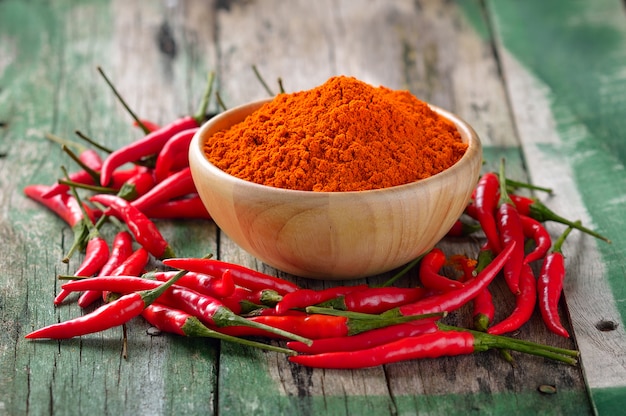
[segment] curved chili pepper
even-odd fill
[[[537,298],[536,280],[532,269],[529,264],[524,264],[520,276],[520,293],[516,295],[516,306],[509,316],[503,320],[492,326],[486,331],[490,334],[499,335],[515,331],[528,321],[532,315],[536,304]]]
[[[93,290],[103,292],[115,293],[124,295],[135,292],[154,289],[162,285],[162,282],[152,280],[134,275],[121,275],[117,274],[115,275],[99,276],[86,279],[73,280],[63,284],[62,289],[72,292],[78,291]]]
[[[169,140],[167,142],[160,151],[156,160],[154,172],[156,181],[161,182],[169,176],[176,162],[176,157],[181,154],[188,160],[187,155],[189,151],[189,147],[192,139],[199,128],[194,128],[178,133]]]
[[[291,362],[311,367],[341,369],[355,369],[372,367],[407,360],[463,355],[484,351],[493,348],[514,350],[538,356],[554,359],[568,364],[575,365],[577,352],[564,349],[559,349],[539,344],[525,342],[511,338],[496,336],[480,332],[465,330],[458,328],[435,331],[395,341],[359,351],[339,352],[333,352],[311,355],[301,355],[288,357]],[[439,327],[452,328],[444,326]]]
[[[419,276],[422,285],[426,288],[444,292],[456,289],[459,289],[463,287],[463,283],[460,282],[439,274],[440,269],[446,264],[446,256],[442,250],[438,248],[434,248],[422,258],[420,263]]]
[[[520,214],[528,216],[540,222],[550,221],[560,223],[568,226],[611,244],[611,240],[604,236],[584,226],[579,221],[575,222],[565,218],[559,215],[550,209],[539,200],[518,195],[513,194],[509,195],[520,213]]]
[[[83,221],[84,216],[79,204],[73,196],[69,194],[59,194],[45,199],[44,195],[51,188],[46,185],[40,185],[34,184],[28,185],[24,188],[25,195],[49,209],[53,212],[71,227],[73,228]],[[96,216],[96,212],[87,206],[85,207],[92,222]]]
[[[199,319],[183,311],[158,304],[151,304],[144,309],[142,316],[152,325],[161,331],[180,335],[188,337],[204,337],[213,338],[261,349],[293,355],[294,351],[276,346],[234,337],[212,330],[204,325]]]
[[[155,187],[155,180],[151,170],[141,166],[136,174],[128,179],[119,190],[117,195],[127,200],[132,201],[141,197]]]
[[[130,293],[102,306],[90,313],[68,321],[50,325],[27,334],[24,338],[33,339],[39,338],[62,339],[71,338],[92,333],[98,332],[118,326],[126,323],[133,318],[139,316],[146,306],[151,304],[157,299],[175,283],[178,278],[185,274],[181,272],[167,282],[160,284],[157,288],[144,291]]]
[[[232,295],[235,290],[235,286],[230,273],[224,273],[221,277],[217,277],[205,274],[192,272],[188,272],[185,276],[180,279],[177,284],[207,295],[222,298]],[[154,279],[161,282],[166,281],[178,272],[172,271],[164,272],[152,272],[142,276],[145,278]]]
[[[489,287],[485,287],[476,297],[473,301],[473,322],[476,329],[485,333],[495,316],[495,308],[492,295]],[[475,273],[480,273],[487,265],[493,261],[494,257],[493,251],[487,248],[483,248],[478,254],[477,263],[475,269]]]
[[[103,265],[98,275],[100,276],[104,276],[109,274],[122,264],[133,252],[132,246],[133,242],[132,237],[127,231],[119,231],[114,238],[109,258],[107,262]],[[90,305],[102,296],[102,292],[92,290],[83,292],[77,302],[80,307],[84,308]]]
[[[160,259],[175,256],[173,251],[154,223],[140,211],[127,201],[117,196],[113,195],[98,194],[91,197],[91,201],[100,203],[111,209],[127,226],[137,242],[149,251],[151,254]]]
[[[382,328],[375,329],[358,334],[349,336],[335,337],[315,339],[310,346],[294,341],[287,342],[287,347],[298,352],[308,354],[318,354],[330,352],[351,351],[356,351],[365,349],[388,343],[396,340],[436,331],[438,328],[434,319],[423,319],[407,323],[394,325]]]
[[[489,172],[481,176],[474,191],[473,200],[475,218],[480,224],[489,243],[494,250],[500,251],[502,245],[498,233],[494,214],[498,204],[500,188],[500,182],[498,177],[495,173]]]
[[[301,289],[285,294],[281,300],[275,306],[277,314],[282,314],[291,309],[305,308],[308,306],[313,306],[346,294],[369,288],[365,283],[360,285],[350,286],[337,286],[321,290]]]
[[[552,244],[550,234],[540,222],[530,217],[524,215],[520,215],[524,234],[527,238],[531,238],[535,244],[535,248],[531,252],[527,254],[524,260],[525,263],[530,263],[534,261],[542,259],[546,255]]]
[[[271,307],[274,311],[274,306],[283,298],[276,291],[269,289],[265,289],[254,291],[248,289],[240,286],[236,286],[232,294],[220,299],[224,304],[224,305],[237,314],[250,313],[254,310]],[[232,273],[228,270],[221,276],[230,276],[227,278],[232,279]]]
[[[480,292],[490,284],[503,267],[509,260],[512,252],[515,248],[515,242],[512,242],[503,249],[490,264],[472,280],[466,283],[463,288],[457,289],[440,294],[426,297],[415,302],[392,309],[382,314],[385,316],[403,316],[420,315],[445,312],[451,312],[459,308],[475,298]]]
[[[84,258],[80,265],[74,274],[74,276],[79,276],[88,277],[93,275],[100,271],[109,258],[109,248],[106,240],[99,235],[96,235],[88,240]],[[55,298],[53,302],[56,305],[61,304],[70,292],[61,290]]]
[[[166,202],[172,199],[176,198],[197,192],[195,185],[192,178],[190,168],[185,168],[153,186],[149,191],[131,203],[134,207],[143,212],[156,204]]]
[[[208,220],[212,218],[198,194],[193,194],[190,196],[185,198],[159,203],[147,208],[143,211],[146,216],[152,219],[203,219]]]
[[[180,258],[169,258],[163,260],[163,264],[169,267],[212,275],[220,275],[226,270],[230,270],[235,284],[249,289],[255,291],[266,289],[273,289],[281,295],[298,290],[300,287],[292,282],[251,269],[243,266],[214,259]]]
[[[511,292],[516,295],[520,293],[519,282],[519,278],[524,260],[524,245],[525,239],[520,215],[506,190],[506,181],[504,173],[504,168],[505,162],[503,158],[500,165],[500,199],[496,213],[496,222],[501,241],[501,245],[506,245],[513,241],[516,243],[516,249],[512,252],[510,260],[504,266],[503,272],[505,280]]]
[[[344,295],[320,304],[319,306],[324,307],[353,312],[372,314],[379,314],[385,312],[390,309],[414,302],[424,297],[426,292],[425,288],[415,287],[408,288],[398,287],[369,287],[365,289],[348,293]]]
[[[136,250],[130,255],[117,267],[108,274],[111,276],[125,276],[123,275],[137,276],[142,273],[149,260],[149,255],[146,249],[141,247]],[[101,292],[102,298],[105,302],[109,302],[112,298],[111,291],[103,290]]]
[[[562,245],[569,234],[573,227],[568,227],[556,241],[553,247],[544,259],[539,276],[537,284],[539,311],[546,326],[552,333],[568,338],[569,334],[562,324],[558,311],[558,303],[562,293],[564,281],[566,273],[564,257],[561,250]]]

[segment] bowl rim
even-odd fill
[[[444,170],[432,176],[409,183],[389,187],[366,190],[346,191],[310,191],[276,187],[245,180],[232,175],[214,165],[206,156],[202,148],[204,134],[216,124],[235,113],[247,111],[251,106],[253,110],[247,112],[242,121],[264,104],[273,100],[273,97],[250,102],[228,109],[205,122],[193,136],[189,152],[199,152],[199,157],[195,160],[201,163],[203,167],[218,177],[236,184],[258,190],[275,193],[287,193],[295,197],[307,195],[309,198],[313,195],[325,196],[332,195],[377,195],[389,192],[397,192],[420,186],[427,186],[431,181],[442,180],[462,168],[464,164],[470,163],[471,159],[476,153],[480,153],[482,146],[479,136],[470,124],[457,115],[440,107],[426,102],[429,107],[439,115],[454,123],[463,138],[467,138],[468,147],[463,155],[456,163]]]

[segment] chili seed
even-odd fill
[[[557,392],[556,386],[552,385],[541,385],[537,388],[540,393],[547,394],[556,394]]]
[[[597,322],[595,326],[599,331],[606,332],[612,331],[617,329],[618,325],[616,322],[608,320],[602,320],[598,322]]]
[[[146,331],[147,334],[151,336],[159,336],[161,335],[161,331],[158,328],[151,326]]]

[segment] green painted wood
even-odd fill
[[[522,87],[509,82],[515,115],[519,121],[522,141],[526,144],[527,164],[533,178],[545,178],[558,189],[568,189],[567,194],[554,200],[554,204],[575,215],[582,215],[613,241],[611,245],[583,240],[578,244],[580,254],[570,261],[570,267],[580,277],[566,287],[566,294],[593,399],[599,414],[612,414],[626,405],[626,368],[623,364],[626,352],[626,334],[623,330],[626,315],[623,255],[625,222],[624,218],[626,179],[624,172],[626,152],[621,132],[626,124],[621,114],[626,86],[623,75],[623,63],[626,56],[626,22],[623,2],[610,0],[593,2],[577,1],[539,2],[490,2],[497,35],[505,57],[504,68],[507,73],[517,73],[513,80],[527,78]],[[607,323],[613,323],[614,331],[599,331]],[[529,118],[534,118],[535,127],[525,128]]]
[[[22,186],[33,182],[51,183],[59,174],[58,165],[71,163],[56,146],[43,140],[44,131],[73,139],[76,128],[114,148],[141,136],[94,70],[100,64],[138,114],[162,123],[195,110],[209,70],[217,70],[220,92],[229,106],[267,96],[249,68],[255,63],[269,82],[280,76],[289,92],[316,86],[332,75],[344,72],[376,85],[410,89],[417,96],[458,113],[475,127],[485,145],[486,169],[494,168],[504,155],[512,177],[542,182],[533,164],[527,170],[530,145],[516,106],[526,102],[511,92],[510,84],[524,75],[503,65],[493,46],[509,38],[497,29],[493,38],[492,19],[505,19],[504,12],[490,4],[486,11],[481,1],[315,2],[209,2],[192,0],[160,3],[136,0],[44,1],[1,0],[0,5],[0,120],[8,124],[0,129],[0,193],[0,236],[4,249],[0,262],[0,414],[245,414],[529,414],[592,414],[581,370],[518,355],[516,368],[502,361],[497,353],[399,364],[359,371],[313,371],[290,365],[282,355],[206,340],[188,340],[166,335],[148,335],[148,325],[137,319],[128,326],[128,359],[122,358],[121,329],[63,342],[27,342],[21,337],[31,329],[82,314],[73,303],[54,308],[51,301],[58,288],[55,275],[73,271],[81,256],[64,265],[59,261],[71,239],[71,231],[54,217],[21,195]],[[210,222],[162,222],[158,225],[179,254],[194,257],[213,252],[217,257],[289,278],[307,287],[328,287],[333,283],[311,281],[283,274],[265,266],[237,247]],[[570,348],[576,344],[549,334],[536,316],[517,336]],[[444,249],[475,254],[482,239],[441,242]],[[596,407],[612,406],[620,390],[594,391]],[[502,319],[512,307],[501,284],[493,288],[499,297],[498,319]],[[557,386],[557,395],[542,395],[536,388],[544,384]],[[617,262],[618,253],[608,252],[597,264]],[[466,312],[450,317],[451,322],[467,325]],[[400,284],[407,285],[417,282],[414,270]],[[372,283],[381,282],[387,275],[365,279]]]

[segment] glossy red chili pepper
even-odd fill
[[[131,275],[109,275],[105,276],[100,276],[84,279],[73,280],[63,284],[62,289],[72,292],[90,290],[94,290],[104,292],[121,294],[123,295],[134,292],[146,290],[154,289],[163,284],[161,282]]]
[[[186,168],[173,174],[152,187],[149,191],[131,203],[134,207],[143,212],[156,204],[166,202],[173,199],[197,192],[195,185],[192,178],[190,168]]]
[[[500,184],[498,177],[495,173],[489,172],[481,176],[474,191],[473,200],[475,219],[479,222],[486,237],[493,250],[500,251],[502,246],[498,233],[494,215],[499,200]]]
[[[187,116],[179,119],[148,134],[144,137],[138,140],[116,150],[105,159],[102,168],[100,181],[102,186],[107,186],[111,180],[112,175],[116,168],[124,164],[137,161],[144,157],[159,153],[159,152],[168,140],[181,131],[199,127],[200,124],[197,119],[191,116]]]
[[[375,329],[350,336],[334,337],[318,339],[313,340],[313,343],[309,346],[299,342],[291,341],[287,343],[287,347],[298,352],[308,354],[318,354],[330,352],[351,351],[355,351],[362,350],[405,338],[419,335],[430,332],[434,332],[438,329],[434,319],[423,319],[421,320]]]
[[[450,291],[440,294],[426,297],[413,303],[394,308],[382,314],[386,316],[407,316],[446,312],[451,312],[459,308],[475,298],[480,292],[490,284],[503,267],[505,263],[509,261],[512,252],[515,248],[515,244],[513,241],[501,251],[497,256],[489,265],[471,281],[467,282],[463,288]]]
[[[535,247],[530,253],[526,254],[524,261],[526,263],[530,263],[534,261],[542,259],[546,255],[552,244],[550,233],[545,228],[542,223],[530,217],[523,215],[519,215],[522,223],[524,235],[534,241]]]
[[[61,194],[46,198],[42,196],[51,188],[46,185],[39,185],[35,184],[26,186],[24,190],[25,195],[49,209],[70,226],[73,228],[79,224],[83,219],[83,213],[77,200],[71,194]],[[96,216],[96,212],[87,206],[85,206],[89,216],[89,219],[93,222]]]
[[[132,246],[133,242],[132,236],[127,231],[120,231],[115,235],[112,245],[109,258],[100,271],[98,275],[103,276],[108,275],[124,262],[133,252]],[[77,302],[80,307],[84,308],[90,305],[98,299],[102,298],[102,292],[93,290],[82,293]]]
[[[209,220],[211,217],[198,194],[193,194],[188,197],[160,203],[147,208],[143,211],[146,216],[152,219],[202,219]]]
[[[217,277],[205,274],[192,272],[188,272],[185,276],[180,279],[177,284],[184,287],[194,290],[200,293],[219,298],[227,297],[233,294],[235,290],[235,286],[230,273],[224,273],[221,277]],[[166,271],[164,272],[151,272],[144,276],[146,278],[151,278],[161,282],[166,281],[178,272],[172,271]]]
[[[285,294],[282,299],[276,305],[276,312],[280,315],[291,309],[305,308],[308,306],[313,306],[337,297],[356,291],[363,290],[369,287],[365,284],[359,284],[361,285],[347,286],[337,286],[321,290],[301,289]]]
[[[402,339],[359,351],[333,352],[311,355],[299,355],[288,358],[291,362],[311,367],[341,369],[355,369],[372,367],[407,360],[463,355],[484,351],[493,348],[513,350],[553,359],[573,365],[577,362],[575,358],[578,354],[574,351],[525,342],[511,338],[496,336],[480,332],[459,329],[452,329],[440,330]]]
[[[283,297],[273,290],[265,289],[254,291],[248,289],[240,286],[236,286],[232,294],[220,299],[224,304],[224,305],[237,314],[249,313],[256,309],[257,313],[260,308],[270,308],[274,310],[275,306]],[[223,276],[229,275],[232,280],[232,273],[228,270],[223,273]]]
[[[170,289],[161,297],[160,302],[168,306],[178,308],[200,319],[204,324],[214,326],[221,328],[237,326],[243,326],[252,328],[289,339],[295,340],[310,344],[311,340],[305,337],[277,327],[272,327],[259,322],[254,322],[236,314],[225,306],[221,301],[213,297],[201,294],[189,289],[177,286]]]
[[[176,163],[177,156],[183,154],[186,160],[188,161],[188,154],[191,141],[198,129],[199,128],[195,128],[179,132],[169,140],[168,140],[159,153],[155,163],[155,168],[154,170],[156,181],[160,182],[166,179],[171,174]]]
[[[155,184],[155,180],[152,171],[144,167],[145,168],[140,168],[136,174],[128,179],[121,187],[117,195],[127,200],[132,201],[143,196],[154,188]]]
[[[517,330],[529,320],[535,308],[537,298],[536,279],[532,269],[529,264],[524,264],[520,276],[520,293],[516,295],[516,305],[514,309],[508,317],[487,329],[487,333],[497,335],[512,332]]]
[[[247,318],[250,322],[260,323],[269,327],[278,328],[304,337],[313,340],[326,338],[343,337],[351,336],[374,329],[381,328],[424,318],[420,317],[400,317],[368,319],[354,319],[350,317],[311,313],[307,315],[258,316]],[[219,331],[235,336],[259,336],[272,337],[272,334],[260,329],[237,326],[232,326]]]
[[[102,331],[126,323],[133,318],[139,316],[146,306],[152,303],[161,296],[164,292],[170,288],[183,273],[182,271],[175,277],[151,290],[130,293],[102,306],[94,311],[90,313],[71,320],[51,325],[32,332],[26,335],[25,338],[32,339],[39,338],[62,339],[69,338]]]
[[[579,222],[572,221],[559,215],[550,209],[539,200],[518,195],[513,194],[509,195],[520,213],[520,214],[528,216],[540,222],[552,221],[566,225],[597,238],[609,243],[612,241],[604,236],[584,226]]]
[[[537,284],[538,298],[539,309],[544,323],[551,332],[564,337],[569,337],[569,333],[564,327],[561,321],[558,311],[558,303],[562,293],[564,281],[566,275],[565,260],[561,248],[563,243],[571,231],[572,227],[568,227],[559,237],[550,251],[545,257],[540,272]]]
[[[149,260],[149,255],[147,250],[141,247],[132,253],[117,267],[108,274],[111,276],[125,276],[123,275],[137,276],[142,273]],[[103,290],[101,294],[104,301],[108,302],[112,299],[111,295],[111,291]]]
[[[225,341],[246,345],[251,347],[263,349],[271,351],[284,353],[292,355],[293,351],[276,346],[234,337],[212,330],[206,326],[197,318],[183,311],[155,303],[146,307],[141,315],[152,325],[161,331],[189,337],[206,337],[219,339]]]
[[[160,259],[175,256],[173,251],[154,223],[140,211],[125,200],[117,196],[113,195],[98,194],[91,197],[91,201],[100,203],[106,206],[126,224],[136,241],[150,252],[154,256]]]
[[[399,287],[370,287],[362,290],[351,292],[337,298],[320,304],[321,307],[327,307],[339,310],[370,314],[379,314],[393,308],[412,303],[424,297],[427,292],[424,288],[416,287],[407,288]]]
[[[100,271],[109,258],[109,248],[105,239],[98,235],[88,240],[84,258],[80,265],[74,274],[74,276],[79,276],[88,277],[93,275]],[[55,298],[53,302],[56,305],[61,304],[70,292],[61,290]]]
[[[432,248],[422,259],[420,263],[419,276],[422,285],[426,288],[444,292],[456,289],[459,289],[463,287],[463,283],[460,282],[439,274],[440,269],[445,265],[447,261],[445,253],[440,248]]]
[[[495,317],[495,308],[492,295],[489,287],[485,287],[473,300],[473,323],[475,329],[485,332]],[[494,257],[493,251],[487,248],[482,248],[478,255],[476,265],[473,271],[472,271],[470,266],[466,265],[467,278],[481,272],[487,265],[493,261]]]
[[[510,260],[504,266],[503,272],[505,280],[511,292],[516,295],[520,293],[519,282],[519,278],[524,261],[524,248],[525,238],[519,212],[508,195],[506,188],[506,178],[504,173],[505,163],[503,158],[500,165],[500,199],[496,214],[496,222],[500,237],[501,245],[504,246],[512,242],[516,242],[516,249],[512,252]]]
[[[240,265],[213,259],[183,258],[171,258],[163,260],[163,264],[169,267],[214,275],[220,275],[226,270],[230,270],[235,284],[249,289],[255,291],[266,289],[272,289],[282,295],[300,289],[299,286],[292,282],[251,269]]]

